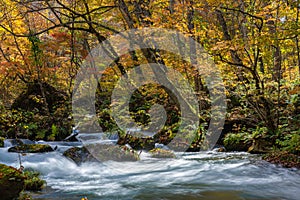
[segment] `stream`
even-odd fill
[[[47,186],[40,192],[29,194],[36,200],[79,200],[85,196],[90,200],[112,200],[116,199],[127,200],[144,200],[151,199],[164,200],[168,199],[177,200],[199,200],[203,199],[214,200],[256,200],[260,199],[285,200],[298,200],[300,197],[300,171],[295,169],[287,169],[262,161],[258,155],[253,155],[246,153],[228,153],[211,151],[205,152],[190,153],[178,154],[178,158],[174,159],[158,159],[150,158],[149,154],[145,152],[141,152],[141,160],[137,162],[116,162],[110,161],[102,163],[85,163],[80,166],[69,160],[62,155],[65,150],[73,146],[81,146],[81,142],[45,142],[41,141],[38,143],[46,143],[58,148],[54,152],[39,154],[27,154],[21,156],[22,165],[26,168],[30,168],[41,172],[41,177],[47,181]],[[15,167],[19,167],[19,159],[17,153],[8,153],[8,148],[12,145],[6,142],[4,148],[0,148],[0,162]]]

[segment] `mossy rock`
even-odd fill
[[[73,147],[64,152],[63,155],[72,160],[78,165],[84,162],[101,162],[110,160],[117,161],[135,161],[139,160],[139,155],[133,150],[125,146],[121,146],[109,144],[90,144],[84,147]]]
[[[23,190],[20,194],[20,197],[19,195],[18,200],[32,200],[32,198],[28,192],[24,191]]]
[[[30,191],[37,191],[42,190],[44,186],[46,183],[47,182],[39,178],[40,174],[41,173],[34,171],[24,171],[25,180],[24,182],[25,186],[25,190]]]
[[[227,151],[242,151],[247,152],[252,145],[252,140],[249,140],[247,137],[247,133],[230,133],[225,136],[223,143],[226,150]]]
[[[0,147],[4,147],[4,142],[5,138],[1,137],[0,138]]]
[[[64,152],[63,155],[68,158],[74,161],[78,165],[84,162],[93,162],[97,161],[89,152],[85,147],[72,147]]]
[[[139,159],[139,155],[135,150],[131,149],[126,146],[122,146],[110,144],[90,144],[86,146],[86,147],[91,154],[99,161],[109,161],[109,160],[121,162],[122,161],[138,161]]]
[[[39,153],[50,152],[54,151],[50,145],[44,144],[23,144],[21,145],[12,147],[8,149],[8,152],[25,153]]]
[[[212,151],[215,152],[226,152],[226,148],[222,145],[217,144],[213,147]]]
[[[12,167],[7,166],[3,164],[0,164],[0,188],[1,200],[10,200],[14,199],[18,197],[20,192],[24,189],[24,178],[23,173]]]
[[[296,168],[300,169],[300,156],[290,153],[287,151],[277,151],[273,152],[266,154],[262,157],[263,159],[264,160],[271,163],[280,165],[287,168]]]
[[[154,148],[156,149],[152,149],[152,150],[148,152],[150,153],[152,158],[176,158],[175,154],[172,152],[174,151],[157,148]]]

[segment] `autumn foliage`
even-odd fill
[[[166,28],[176,30],[192,38],[203,46],[206,51],[212,56],[217,66],[221,71],[226,90],[228,109],[225,132],[246,132],[255,133],[256,127],[264,127],[268,130],[261,135],[271,140],[275,146],[285,147],[292,144],[279,142],[300,134],[300,68],[299,17],[300,9],[298,0],[278,0],[274,1],[260,0],[188,0],[184,1],[174,0],[160,0],[156,1],[140,0],[88,1],[84,0],[44,0],[33,1],[0,0],[0,90],[2,115],[8,110],[19,95],[35,82],[41,85],[39,96],[31,97],[41,102],[48,112],[42,113],[49,116],[58,111],[49,107],[43,86],[45,82],[68,96],[66,106],[71,99],[76,74],[82,63],[92,49],[112,35],[128,29],[149,27]],[[109,116],[110,96],[113,89],[120,77],[131,69],[143,63],[152,62],[168,65],[181,73],[193,87],[201,106],[200,129],[203,135],[210,119],[209,111],[210,105],[209,95],[205,82],[196,68],[171,53],[152,49],[133,51],[119,58],[114,58],[114,63],[105,72],[99,83],[97,106],[100,124],[108,130],[116,129],[113,119]],[[163,104],[169,112],[168,119],[174,131],[180,112],[175,100],[170,98],[162,88],[145,86],[133,97],[131,112],[136,114],[135,119],[141,123],[147,123],[149,107],[154,103]],[[3,135],[11,128],[7,121],[7,115],[2,117]],[[37,117],[39,111],[27,110]],[[111,56],[115,55],[113,50],[109,49]],[[52,133],[49,127],[48,133],[49,139]],[[70,109],[61,111],[69,113]]]

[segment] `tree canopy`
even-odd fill
[[[242,131],[246,129],[270,138],[275,142],[284,138],[299,137],[300,101],[300,69],[299,18],[300,4],[299,0],[217,0],[116,0],[112,1],[102,0],[0,0],[0,75],[1,105],[7,110],[22,92],[31,84],[38,83],[41,88],[41,94],[31,98],[41,102],[47,108],[46,94],[43,89],[43,83],[48,83],[67,94],[70,99],[74,88],[74,80],[79,68],[92,49],[103,42],[112,35],[131,29],[149,28],[166,28],[178,31],[200,43],[213,59],[222,75],[225,86],[228,106],[226,120],[233,123],[230,130]],[[172,67],[181,73],[193,87],[198,99],[200,107],[200,123],[206,130],[209,119],[209,95],[205,81],[198,70],[193,65],[170,53],[154,49],[143,49],[135,51],[121,57],[117,57],[113,47],[108,47],[107,52],[114,60],[113,66],[106,70],[103,78],[99,82],[99,88],[97,101],[100,124],[110,130],[112,121],[107,110],[112,90],[119,78],[133,68],[145,62],[163,64]],[[141,88],[136,95],[135,108],[131,108],[131,112],[136,113],[135,119],[143,123],[148,120],[149,105],[159,101],[166,107],[169,126],[179,121],[173,116],[179,114],[175,99],[162,88],[156,85],[145,91]],[[139,95],[151,102],[145,107],[145,102],[138,98]],[[159,98],[153,98],[154,94],[161,94]],[[157,69],[153,69],[158,73],[164,73]],[[265,127],[268,131],[258,131]],[[50,116],[51,109],[47,109]],[[177,43],[183,42],[178,39]]]

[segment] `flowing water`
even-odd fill
[[[300,171],[295,169],[286,169],[264,162],[256,155],[252,155],[245,153],[235,153],[203,152],[179,154],[177,159],[154,159],[144,152],[141,153],[141,160],[137,162],[114,162],[110,161],[102,163],[84,163],[80,167],[61,155],[64,151],[72,146],[81,146],[80,142],[51,142],[51,146],[57,146],[57,150],[53,152],[40,154],[27,154],[21,156],[22,165],[26,168],[31,168],[40,171],[43,179],[47,180],[47,186],[43,191],[36,193],[31,193],[34,199],[43,200],[79,200],[85,196],[90,200],[112,200],[116,199],[127,200],[150,200],[154,199],[161,200],[199,200],[203,199],[214,200],[240,200],[277,199],[283,200],[285,199],[296,200],[300,199]],[[10,145],[6,141],[6,148],[0,148],[0,163],[4,163],[15,167],[19,166],[19,157],[17,153],[8,153],[7,150]]]

